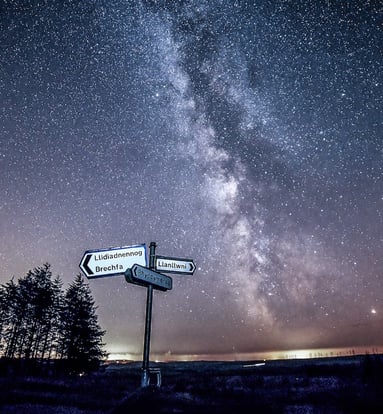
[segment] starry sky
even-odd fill
[[[151,352],[161,355],[193,354],[232,355],[272,350],[383,345],[383,254],[382,13],[381,1],[227,0],[174,1],[166,0],[0,0],[0,284],[25,275],[27,271],[48,261],[67,286],[80,271],[79,264],[85,250],[155,243],[157,255],[194,259],[197,268],[193,275],[172,275],[174,289],[164,292],[154,290]],[[108,353],[142,353],[147,288],[127,283],[122,275],[88,281],[95,301]]]

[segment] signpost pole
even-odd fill
[[[153,287],[150,283],[147,287],[147,294],[146,313],[145,326],[144,345],[142,373],[141,384],[142,387],[145,387],[149,385],[150,378],[149,363],[150,343],[151,325],[152,311],[153,291]],[[151,241],[149,248],[149,269],[155,269],[155,253],[156,243]]]

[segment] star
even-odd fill
[[[79,265],[85,251],[157,243],[157,255],[192,258],[197,268],[193,275],[173,276],[173,290],[154,293],[152,351],[158,355],[232,355],[274,350],[382,345],[383,331],[376,328],[376,317],[383,301],[382,262],[383,141],[381,136],[382,90],[380,12],[378,2],[350,2],[344,4],[274,1],[206,1],[166,2],[113,0],[106,2],[3,2],[1,15],[0,92],[0,235],[1,285],[26,274],[28,270],[47,262],[67,286],[81,270]],[[126,282],[124,276],[89,280],[109,353],[141,355],[146,289]]]

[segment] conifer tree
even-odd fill
[[[6,344],[5,337],[6,329],[9,323],[9,312],[7,296],[7,291],[5,286],[0,286],[0,355],[3,354],[3,351]]]
[[[89,287],[84,281],[83,277],[79,274],[66,290],[62,315],[61,338],[61,349],[62,357],[68,360],[69,365],[75,372],[92,370],[106,354],[103,350],[102,336],[106,333],[99,327],[96,311],[95,303],[90,291]]]
[[[20,344],[23,340],[23,328],[27,305],[18,286],[12,278],[8,283],[2,286],[3,290],[4,310],[3,309],[4,321],[2,336],[2,340],[4,344],[4,356],[11,358],[15,357]]]
[[[50,359],[54,358],[58,356],[58,345],[60,338],[61,319],[61,314],[63,310],[64,296],[62,289],[62,282],[60,277],[56,276],[52,283],[53,298],[53,302],[48,315],[49,319],[49,324],[45,333],[46,335],[42,346],[41,353],[41,358],[45,358]]]
[[[97,368],[98,364],[106,355],[103,349],[102,338],[105,332],[100,327],[98,323],[95,304],[88,285],[84,281],[83,277],[79,274],[64,293],[62,289],[62,280],[57,276],[53,281],[50,266],[47,262],[42,267],[38,267],[30,271],[16,282],[12,279],[7,283],[0,286],[0,357],[29,359],[33,361],[56,358],[67,360],[70,364],[65,364],[66,368],[71,367],[73,371],[85,371]]]
[[[28,312],[25,316],[24,322],[25,340],[19,353],[26,358],[31,358],[35,359],[41,355],[41,348],[46,336],[48,335],[51,327],[51,318],[54,301],[54,293],[52,279],[52,273],[50,269],[50,265],[46,262],[42,267],[38,267],[33,270],[28,272],[27,276],[19,281],[19,285],[24,288],[26,298],[28,303]]]
[[[53,305],[56,301],[55,297],[58,293],[52,288],[54,287],[51,277],[50,265],[46,263],[41,267],[37,267],[33,271],[29,271],[25,277],[19,279],[17,283],[12,280],[1,287],[0,296],[0,311],[1,317],[0,342],[4,351],[3,354],[8,357],[12,358],[16,357],[30,359],[35,359],[39,356],[45,356],[41,352],[51,329],[51,319],[53,311]]]

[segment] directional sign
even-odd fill
[[[90,279],[101,277],[124,274],[127,269],[132,267],[134,264],[147,265],[147,261],[146,248],[145,244],[131,246],[119,247],[107,249],[89,250],[85,252],[80,263],[80,268],[89,280]]]
[[[146,267],[140,266],[139,264],[135,264],[132,268],[127,270],[125,273],[125,278],[127,282],[137,284],[142,286],[146,286],[149,284],[153,285],[154,288],[165,291],[172,289],[172,281],[171,277],[162,274],[154,271]]]
[[[155,266],[156,270],[165,271],[163,272],[171,273],[188,274],[192,275],[195,271],[196,267],[192,259],[178,258],[159,256],[155,256]]]

